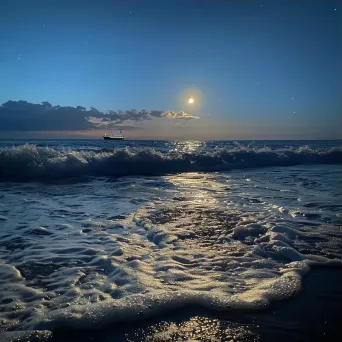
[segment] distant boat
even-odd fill
[[[124,139],[124,135],[121,130],[120,132],[119,130],[119,133],[114,133],[106,134],[102,137],[106,140],[124,140],[125,138]]]

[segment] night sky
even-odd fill
[[[123,0],[69,1],[37,0],[0,0],[0,105],[0,137],[16,136],[18,130],[27,137],[99,136],[109,129],[124,128],[130,138],[210,139],[341,139],[342,94],[342,2],[330,0],[211,1]],[[192,96],[194,103],[187,103]],[[48,104],[40,105],[45,100]]]

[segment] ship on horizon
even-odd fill
[[[119,133],[114,133],[104,134],[103,138],[106,140],[124,140],[125,138],[123,133],[121,132],[123,131],[119,131]]]

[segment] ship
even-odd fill
[[[106,134],[102,137],[106,140],[124,140],[125,138],[123,133],[121,132],[123,131],[119,131],[119,133],[114,133]]]

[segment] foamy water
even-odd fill
[[[38,329],[52,331],[58,327],[99,327],[125,320],[140,319],[175,308],[195,304],[218,310],[260,310],[274,301],[294,296],[300,291],[303,277],[315,264],[324,267],[339,265],[342,258],[341,203],[341,150],[339,146],[291,146],[284,143],[254,146],[221,143],[208,146],[198,143],[160,143],[148,148],[145,142],[126,148],[123,144],[114,149],[95,142],[82,142],[43,146],[6,143],[0,151],[0,245],[1,331]]]

